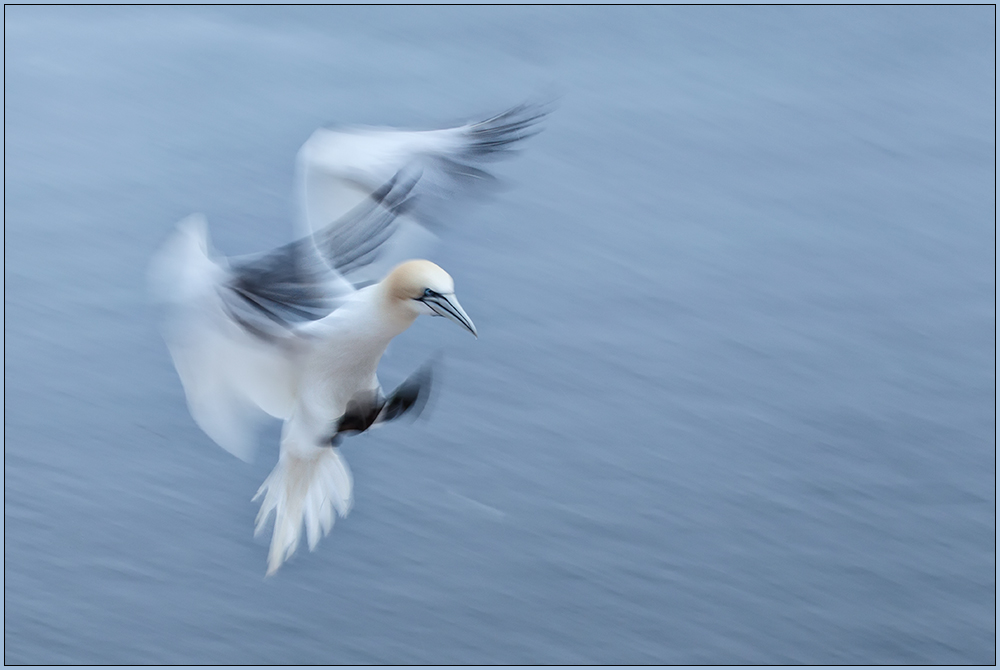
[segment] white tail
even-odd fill
[[[310,550],[314,549],[321,536],[328,534],[335,519],[335,512],[344,518],[350,510],[352,499],[352,478],[346,465],[335,448],[322,447],[309,454],[282,453],[277,465],[261,486],[254,498],[264,497],[256,522],[255,535],[259,535],[265,528],[272,511],[274,511],[274,528],[269,552],[267,575],[274,574],[297,548],[304,524]]]

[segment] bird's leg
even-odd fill
[[[395,419],[412,410],[418,415],[422,411],[430,391],[431,383],[431,365],[427,364],[414,373],[392,392],[383,407],[377,421],[381,423]]]
[[[431,384],[431,365],[427,364],[410,376],[385,399],[379,390],[372,395],[358,395],[348,403],[345,413],[338,420],[333,434],[329,439],[330,446],[337,447],[347,433],[362,433],[376,423],[382,423],[396,419],[411,411],[419,415],[427,401]]]
[[[385,405],[385,401],[380,392],[366,396],[362,394],[349,401],[344,415],[338,419],[334,433],[330,440],[330,445],[334,447],[338,446],[344,434],[364,432],[372,425]]]

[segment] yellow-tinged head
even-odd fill
[[[388,296],[400,306],[416,314],[425,314],[449,318],[470,331],[474,336],[478,337],[475,326],[455,297],[454,282],[450,275],[436,264],[426,260],[410,260],[399,265],[391,271],[382,282]]]

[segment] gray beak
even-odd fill
[[[457,323],[462,326],[470,332],[478,339],[477,331],[472,321],[461,306],[454,294],[437,294],[423,299],[423,302],[429,306],[437,315],[445,317]]]

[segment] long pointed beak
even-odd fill
[[[478,334],[474,324],[461,306],[454,294],[443,294],[424,299],[424,301],[436,314],[447,318],[457,323],[462,326],[470,332],[478,339]]]

